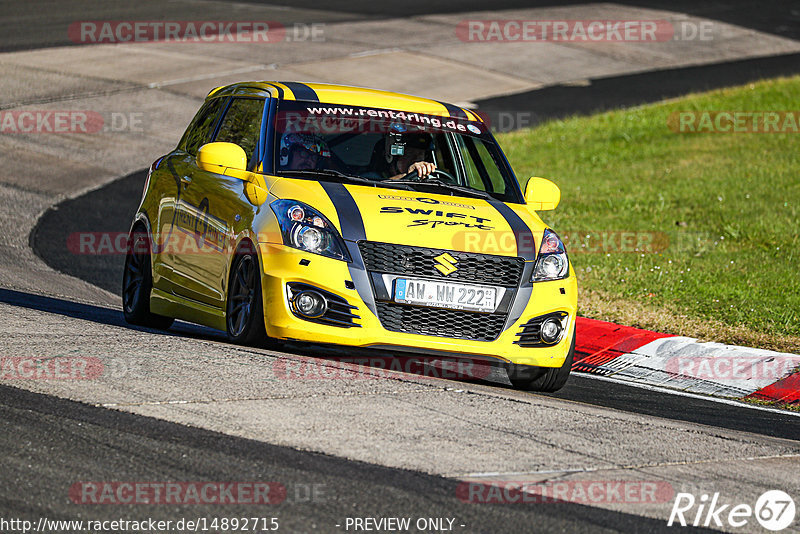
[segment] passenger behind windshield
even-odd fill
[[[314,134],[294,133],[286,133],[281,140],[280,159],[280,167],[284,170],[312,170],[324,168],[328,168],[330,157],[330,150],[324,140]],[[324,162],[324,166],[319,165]]]

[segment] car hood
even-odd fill
[[[546,226],[536,214],[523,205],[445,194],[435,194],[387,188],[286,178],[280,178],[271,184],[270,193],[276,197],[301,201],[322,212],[339,230],[344,239],[350,241],[364,240],[458,251],[525,257],[532,260]]]

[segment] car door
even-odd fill
[[[186,214],[177,208],[182,203],[191,183],[196,155],[199,147],[211,140],[229,98],[222,97],[206,101],[197,113],[188,127],[176,150],[165,157],[159,164],[158,169],[151,179],[151,185],[158,188],[158,201],[157,213],[151,221],[153,236],[153,286],[165,291],[181,294],[187,293],[180,288],[187,284],[183,272],[187,239],[192,235],[186,220],[177,217]]]
[[[190,180],[178,205],[179,218],[189,226],[196,245],[189,254],[184,254],[179,262],[186,296],[216,307],[224,307],[229,270],[237,230],[251,220],[254,207],[247,199],[244,193],[244,181],[240,178],[218,174],[200,169],[193,160],[188,163]],[[248,171],[256,166],[258,144],[265,102],[264,98],[232,97],[212,139],[213,142],[227,142],[237,144],[244,149],[248,163]]]

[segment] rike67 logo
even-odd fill
[[[669,526],[720,527],[724,526],[738,528],[750,525],[753,518],[764,528],[771,531],[780,531],[790,526],[794,521],[796,510],[794,501],[787,493],[779,490],[771,490],[762,494],[756,501],[754,506],[744,503],[736,504],[724,503],[718,492],[712,495],[702,494],[698,500],[693,494],[680,492],[676,495],[672,510],[667,525]]]

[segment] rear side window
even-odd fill
[[[217,98],[204,104],[198,112],[184,135],[183,143],[186,151],[192,155],[196,155],[199,148],[210,141],[213,130],[218,114],[226,100],[225,98]]]
[[[254,153],[259,138],[264,100],[248,98],[234,98],[221,122],[215,141],[220,142],[227,142],[236,144],[243,148],[246,154],[249,168],[254,164]]]

